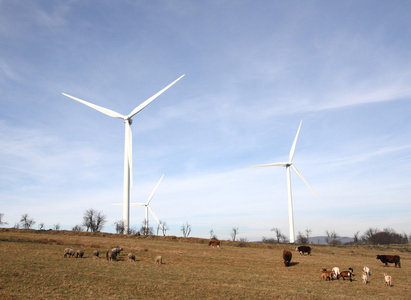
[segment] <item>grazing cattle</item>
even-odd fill
[[[128,256],[130,262],[133,261],[135,261],[135,255],[133,253],[129,253]]]
[[[327,271],[325,268],[321,270],[321,280],[325,279],[324,280],[326,281],[329,280],[329,281],[333,280],[334,271]]]
[[[306,255],[304,254],[310,255],[311,251],[311,248],[308,246],[300,246],[298,247],[297,247],[294,249],[300,253],[300,255]]]
[[[401,268],[400,257],[400,256],[396,255],[377,255],[376,259],[380,259],[383,264],[384,262],[385,266],[388,266],[388,263],[395,263],[395,267],[397,267],[397,264],[399,268]]]
[[[111,250],[110,250],[106,252],[106,259],[109,261],[117,261],[117,257],[116,253]]]
[[[283,261],[285,266],[290,266],[290,264],[292,257],[292,253],[290,251],[286,250],[284,250],[283,253]]]
[[[334,272],[333,277],[338,279],[340,275],[340,269],[337,267],[335,267],[331,270]]]
[[[385,284],[390,287],[391,287],[392,283],[392,279],[391,276],[390,276],[385,273],[384,274],[385,280]]]
[[[75,254],[75,258],[82,258],[84,254],[85,253],[81,250],[77,250]]]
[[[64,251],[64,258],[68,257],[67,256],[71,257],[75,255],[75,250],[70,248],[66,248]]]
[[[363,272],[367,273],[367,276],[371,276],[370,269],[366,266],[364,266],[363,271]]]
[[[353,273],[353,269],[351,268],[347,269],[350,271],[343,271],[340,273],[340,277],[344,278],[342,279],[345,280],[345,277],[348,277],[351,283],[352,281],[352,279],[354,275]]]
[[[368,282],[368,273],[365,271],[363,271],[362,278],[362,282],[365,284],[369,283]]]
[[[154,263],[157,264],[162,264],[162,256],[157,256],[155,259]]]
[[[93,257],[98,258],[99,256],[99,251],[98,250],[94,250],[93,255]]]
[[[212,240],[210,241],[208,246],[210,247],[210,246],[214,248],[215,245],[217,248],[220,248],[220,241],[216,240]]]

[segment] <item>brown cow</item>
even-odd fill
[[[216,240],[212,240],[210,241],[208,246],[210,247],[210,246],[214,248],[214,246],[217,246],[217,248],[220,248],[220,241]]]
[[[292,257],[292,253],[290,251],[286,250],[284,250],[283,253],[283,261],[285,265],[286,266],[290,266],[290,264]]]
[[[380,259],[382,263],[385,263],[385,266],[388,266],[388,263],[395,263],[395,267],[397,267],[397,264],[399,268],[401,268],[400,257],[401,256],[396,255],[377,255],[376,259]]]

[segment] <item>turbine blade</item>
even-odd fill
[[[127,117],[127,118],[131,118],[132,117],[143,109],[159,96],[164,92],[178,81],[183,77],[186,75],[184,74],[164,88],[146,100],[134,109]]]
[[[130,203],[131,206],[144,206],[147,204],[143,203]]]
[[[111,204],[114,205],[118,206],[123,205],[122,203],[120,204],[121,203],[117,203],[115,204]]]
[[[320,201],[322,201],[321,199],[308,183],[296,168],[294,165],[291,165],[291,166],[297,174],[302,180],[310,189],[316,196]]]
[[[292,162],[295,150],[298,137],[302,123],[302,120],[301,120],[297,133],[292,146],[291,151],[290,149],[289,161]]]
[[[277,163],[273,163],[258,165],[254,165],[250,167],[284,167],[290,164],[291,163],[284,162],[281,162]]]
[[[159,181],[150,195],[148,199],[147,205],[148,205],[153,197],[155,192],[156,192],[157,189],[164,176],[164,174],[163,174]]]
[[[150,206],[148,206],[149,209],[152,215],[160,226],[161,226],[161,224],[159,220]]]
[[[64,93],[62,93],[63,95],[90,107],[107,115],[111,117],[120,118],[120,119],[124,119],[125,116],[122,115],[112,110],[102,107],[80,99],[69,95]]]

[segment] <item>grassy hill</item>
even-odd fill
[[[292,266],[286,268],[282,262],[282,249],[294,250],[294,245],[221,241],[221,249],[208,248],[208,240],[195,238],[144,236],[128,236],[104,233],[93,233],[62,231],[47,231],[6,229],[0,230],[0,299],[186,299],[255,299],[292,298],[297,299],[354,298],[374,298],[409,299],[411,292],[411,254],[408,249],[408,245],[394,246],[340,246],[312,245],[312,256],[301,256],[293,250]],[[322,268],[330,269],[337,265],[342,271],[352,267],[356,275],[353,282],[338,280],[327,282],[320,280]],[[102,257],[108,249],[116,246],[125,248],[118,262],[108,262],[104,257],[96,259],[92,257],[93,250],[99,250]],[[397,254],[401,256],[402,268],[386,267],[376,258],[376,254]],[[82,258],[62,258],[66,247],[83,250],[86,255]],[[361,281],[361,269],[366,265],[372,270],[369,284],[363,285]],[[393,277],[393,287],[389,288],[384,285],[384,271]],[[136,254],[137,262],[129,262],[126,255],[130,252]],[[162,254],[163,265],[154,265],[154,258]]]

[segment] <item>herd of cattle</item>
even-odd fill
[[[339,267],[335,267],[330,271],[325,268],[321,269],[321,280],[327,280],[331,281],[335,279],[343,278],[343,280],[348,279],[352,282],[354,276],[354,272],[352,268],[350,268],[346,271],[340,271]],[[378,259],[388,267],[388,263],[393,263],[401,269],[400,256],[396,255],[377,255],[375,259]],[[292,253],[288,250],[283,250],[283,261],[286,267],[291,265]],[[362,271],[362,282],[367,285],[369,278],[371,274],[370,269],[365,265]],[[302,255],[311,255],[311,247],[307,246],[300,246],[295,248],[295,251],[297,251]],[[388,287],[392,287],[392,277],[384,272],[385,283]]]
[[[340,271],[339,267],[335,267],[330,271],[325,268],[321,269],[321,280],[330,281],[341,278],[350,280],[351,283],[355,275],[352,267],[345,271]],[[393,263],[401,269],[400,256],[396,255],[377,255],[375,259],[378,259],[388,267],[388,263]],[[106,252],[106,259],[109,261],[118,261],[117,257],[123,250],[123,248],[112,248]],[[69,257],[82,258],[85,253],[81,250],[74,251],[76,250],[67,247],[64,251],[64,258]],[[291,265],[292,253],[288,250],[283,250],[283,262],[286,267]],[[311,247],[307,246],[300,246],[295,248],[295,251],[298,251],[300,255],[311,255]],[[362,281],[364,284],[368,284],[368,279],[371,274],[370,269],[365,265],[362,271]],[[388,287],[392,287],[392,277],[384,272],[385,283]],[[208,246],[220,248],[220,241],[216,240],[211,240]],[[135,261],[136,258],[134,253],[128,253],[127,257],[129,261]],[[154,261],[155,264],[162,264],[162,256],[157,256]],[[100,254],[98,250],[94,250],[93,257],[98,258]]]
[[[118,261],[118,254],[119,256],[122,250],[123,252],[123,248],[112,248],[106,252],[106,259],[109,261]],[[83,257],[84,253],[81,249],[76,251],[73,249],[69,248],[65,248],[64,253],[64,258],[68,257],[81,258]],[[128,253],[127,257],[130,262],[134,261],[136,260],[136,256],[132,253]],[[154,261],[155,264],[162,264],[162,256],[157,256]],[[94,250],[93,255],[94,258],[99,258],[100,254],[98,250]]]

